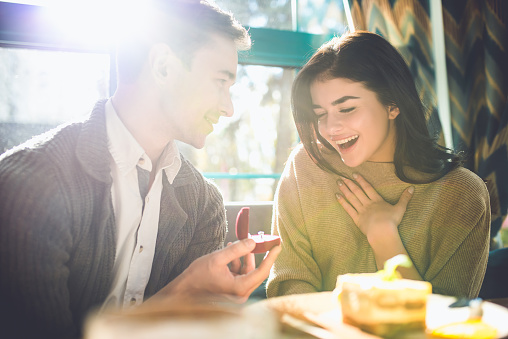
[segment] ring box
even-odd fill
[[[243,207],[239,212],[237,216],[236,223],[236,235],[239,240],[250,238],[256,242],[256,246],[252,252],[253,253],[263,253],[268,251],[275,246],[280,244],[280,237],[275,235],[265,234],[261,231],[254,235],[249,234],[249,217],[250,207]]]

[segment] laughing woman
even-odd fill
[[[398,254],[408,254],[414,266],[398,270],[404,278],[427,280],[433,285],[433,293],[476,298],[482,283],[488,258],[490,231],[490,205],[486,185],[478,176],[463,167],[459,155],[438,145],[428,132],[424,108],[420,100],[411,74],[404,60],[395,48],[379,35],[357,31],[332,40],[321,47],[300,71],[293,85],[292,100],[294,118],[302,144],[292,152],[280,181],[275,200],[273,233],[282,237],[282,251],[272,269],[267,286],[268,297],[273,296],[334,290],[338,274],[374,272],[383,267],[384,261]]]

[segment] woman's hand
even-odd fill
[[[351,217],[357,226],[366,237],[374,253],[376,264],[378,269],[382,269],[385,261],[393,257],[398,254],[405,254],[410,257],[405,248],[398,232],[398,226],[402,219],[409,201],[412,197],[414,192],[414,186],[408,187],[402,194],[397,204],[392,205],[384,200],[364,178],[357,174],[353,174],[354,179],[359,183],[360,187],[350,180],[342,177],[338,182],[341,193],[336,194],[337,199],[341,205]],[[408,268],[397,268],[398,272],[405,278],[417,280],[423,280],[414,265]]]
[[[411,198],[415,188],[412,186],[406,189],[402,194],[397,204],[393,205],[385,201],[367,181],[361,175],[353,174],[360,187],[351,180],[344,178],[339,179],[337,183],[342,194],[336,194],[337,200],[353,220],[358,227],[370,242],[372,235],[381,234],[387,231],[391,233],[396,230],[402,219],[408,203]]]

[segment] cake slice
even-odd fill
[[[357,327],[367,332],[384,337],[389,337],[412,331],[424,331],[426,311],[427,298],[432,292],[432,287],[429,282],[404,279],[399,278],[395,269],[397,265],[405,261],[411,263],[406,256],[402,257],[396,256],[385,263],[385,269],[376,273],[350,274],[340,275],[337,280],[337,290],[340,294],[340,301],[342,312],[343,322]]]

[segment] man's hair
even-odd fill
[[[211,34],[218,34],[234,42],[238,51],[248,50],[251,45],[251,39],[246,29],[228,12],[221,9],[214,3],[208,0],[157,0],[144,2],[151,5],[148,12],[141,11],[121,28],[121,33],[117,41],[117,52],[116,57],[118,77],[120,82],[132,82],[137,78],[152,46],[158,43],[166,43],[171,49],[186,65],[190,65],[195,52],[211,41]]]

